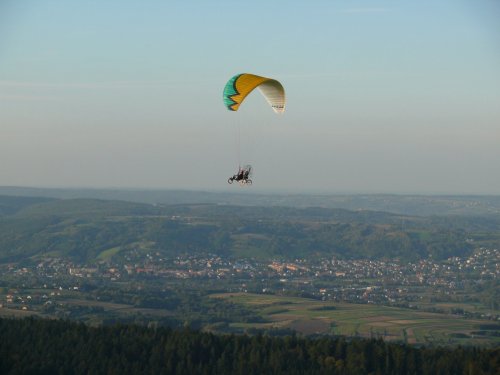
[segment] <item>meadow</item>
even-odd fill
[[[222,298],[234,303],[240,304],[257,309],[266,321],[265,323],[233,323],[231,327],[242,329],[259,328],[257,329],[289,328],[306,335],[317,334],[327,334],[366,337],[380,337],[390,341],[399,341],[411,344],[461,345],[487,345],[500,343],[500,337],[495,336],[499,331],[492,331],[489,335],[479,328],[489,322],[482,320],[467,319],[449,314],[440,314],[408,309],[367,304],[337,303],[319,301],[305,298],[243,293],[212,294],[212,298]]]

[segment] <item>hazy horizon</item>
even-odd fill
[[[2,189],[26,189],[41,190],[100,191],[147,192],[179,192],[198,193],[221,194],[265,195],[278,195],[328,196],[371,196],[404,196],[441,197],[439,196],[460,197],[474,196],[481,197],[500,197],[499,193],[479,193],[469,192],[463,193],[457,192],[453,193],[447,192],[414,192],[410,191],[406,192],[374,191],[343,191],[319,190],[297,190],[275,189],[256,189],[245,187],[230,190],[225,188],[217,189],[176,188],[120,186],[78,186],[48,185],[44,186],[28,185],[21,186],[15,185],[0,185],[0,195],[2,195]]]
[[[237,3],[227,1],[211,2],[151,1],[139,3],[128,1],[47,2],[5,0],[0,7],[0,186],[124,189],[181,190],[248,193],[483,195],[500,195],[500,25],[500,3],[491,0],[469,1],[350,1],[305,3],[296,1]],[[229,77],[242,71],[277,78],[286,89],[287,103],[285,114],[275,115],[258,92],[252,94],[237,113],[229,113],[222,104],[222,90]],[[255,166],[254,186],[243,189],[226,183],[240,163]]]

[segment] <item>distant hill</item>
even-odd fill
[[[18,211],[22,209],[39,203],[43,203],[55,200],[51,198],[31,197],[25,197],[21,196],[17,197],[7,196],[0,196],[0,217],[5,215],[9,215],[17,213]]]
[[[382,211],[400,214],[425,216],[438,215],[471,215],[500,214],[500,196],[416,195],[376,194],[323,194],[319,195],[311,194],[253,194],[250,189],[243,192],[216,192],[169,190],[100,189],[71,189],[11,187],[0,187],[0,195],[20,196],[31,197],[35,196],[62,199],[91,199],[118,200],[141,203],[156,204],[196,204],[200,203],[221,204],[243,206],[283,206],[301,208],[309,207],[340,208],[351,210],[361,210]]]
[[[25,198],[0,196],[0,207],[7,207],[0,219],[0,262],[35,260],[45,256],[64,256],[79,262],[94,262],[104,253],[119,257],[131,251],[154,251],[169,256],[184,253],[212,253],[235,257],[251,257],[266,259],[320,256],[335,256],[343,258],[396,258],[413,260],[432,256],[437,259],[468,254],[481,243],[498,245],[500,241],[500,215],[468,216],[444,216],[422,217],[371,211],[351,211],[342,209],[238,206],[207,204],[155,205],[129,202],[89,199],[65,199]]]
[[[126,215],[151,215],[160,212],[151,205],[122,201],[117,201],[93,199],[46,199],[43,201],[35,201],[30,205],[26,204],[16,212],[16,217],[36,217],[43,216],[66,217],[91,217],[95,218],[100,217]]]

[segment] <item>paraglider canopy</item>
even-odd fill
[[[257,87],[269,104],[276,113],[283,113],[285,109],[285,92],[283,86],[279,81],[269,78],[246,73],[233,76],[226,84],[223,93],[223,98],[224,104],[228,110],[237,111],[244,100]]]

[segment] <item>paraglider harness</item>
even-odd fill
[[[228,183],[231,184],[235,181],[239,182],[242,186],[246,184],[251,185],[252,181],[249,177],[252,169],[251,166],[247,166],[243,168],[239,167],[238,173],[234,175],[228,179]]]

